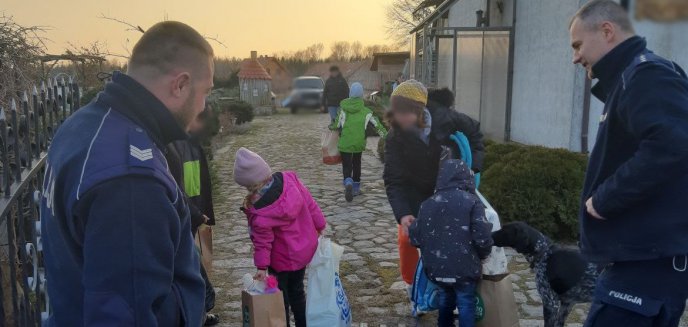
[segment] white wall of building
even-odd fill
[[[571,149],[581,142],[571,138],[576,133],[574,129],[580,127],[580,118],[577,127],[574,121],[574,106],[582,100],[574,98],[573,91],[576,84],[576,68],[572,63],[572,54],[570,49],[568,33],[568,19],[575,13],[579,6],[579,0],[561,0],[557,1],[545,0],[523,0],[517,2],[516,11],[514,69],[512,94],[511,139],[516,142],[548,146],[549,147]]]

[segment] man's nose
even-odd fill
[[[574,66],[575,64],[579,64],[581,61],[581,57],[576,53],[574,53],[573,58],[573,62]]]

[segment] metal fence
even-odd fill
[[[39,326],[48,315],[50,310],[43,265],[39,210],[38,206],[43,179],[47,150],[53,136],[61,123],[79,107],[80,93],[78,85],[70,80],[55,78],[41,84],[40,88],[34,87],[32,91],[15,91],[15,98],[8,100],[9,106],[4,108],[0,106],[0,301],[0,326]]]

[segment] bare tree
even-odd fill
[[[47,28],[38,26],[23,26],[16,23],[11,16],[7,16],[0,13],[0,105],[6,108],[11,97],[19,95],[16,92],[27,90],[31,84],[35,83],[40,76],[39,72],[41,68],[37,64],[37,58],[44,54],[45,47],[43,34]]]
[[[145,33],[145,29],[140,26],[115,17],[107,16],[101,13],[98,18],[118,23],[125,26],[127,31],[133,31],[143,33]],[[204,38],[208,40],[216,43],[225,48],[227,48],[226,44],[219,40],[218,36],[213,36],[203,35]],[[128,46],[129,40],[128,37],[123,45],[124,50],[127,52],[126,58],[130,57],[130,52]],[[167,16],[165,16],[165,20],[167,20]]]
[[[360,41],[356,41],[351,44],[351,59],[352,61],[361,60],[365,58],[364,48],[361,42]]]
[[[351,44],[347,41],[337,41],[332,44],[330,48],[331,52],[330,59],[332,61],[349,61],[351,58]]]
[[[396,45],[401,47],[407,45],[410,39],[409,33],[413,28],[417,26],[420,21],[432,12],[432,7],[438,1],[426,0],[395,0],[386,7],[386,26],[387,33],[394,41]]]

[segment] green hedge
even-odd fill
[[[580,193],[582,188],[588,156],[561,149],[552,149],[536,146],[525,146],[513,144],[489,144],[486,149],[486,154],[480,190],[497,210],[503,223],[514,221],[524,221],[556,240],[573,241],[578,238],[578,215],[580,203]]]

